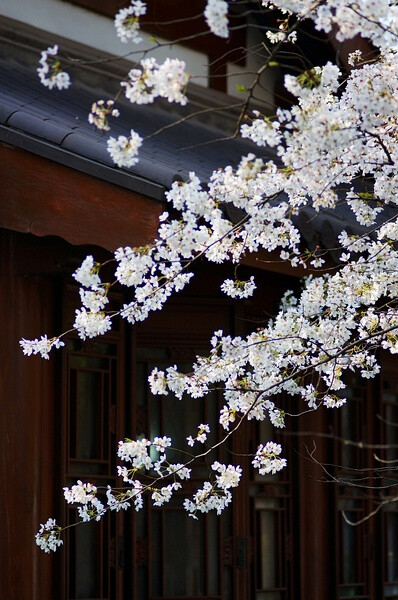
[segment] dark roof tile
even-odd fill
[[[111,133],[98,131],[87,122],[92,101],[109,98],[109,94],[77,84],[66,90],[49,90],[40,84],[35,70],[0,61],[0,139],[108,181],[157,199],[162,199],[164,189],[169,188],[175,179],[186,180],[190,171],[194,170],[203,181],[207,182],[214,167],[237,165],[241,156],[253,151],[263,156],[267,154],[267,150],[261,150],[245,140],[223,139],[225,133],[217,128],[190,120],[181,120],[175,107],[156,104],[144,106],[132,105],[125,100],[120,102],[121,117],[113,120]],[[318,213],[310,207],[304,207],[294,219],[309,247],[313,249],[318,245],[330,249],[336,246],[339,233],[344,229],[355,234],[363,234],[367,230],[357,223],[349,207],[343,204],[332,211],[325,210]],[[106,148],[106,141],[109,136],[128,135],[131,128],[135,130],[145,139],[140,151],[140,162],[130,169],[120,169],[114,166]],[[226,206],[227,213],[234,220],[235,212]],[[385,211],[388,217],[393,210],[389,208]]]
[[[60,144],[70,130],[64,124],[60,124],[50,119],[44,119],[37,114],[31,112],[27,106],[15,112],[8,118],[7,123],[8,126],[25,132],[40,138],[44,138],[49,142]]]
[[[62,91],[48,89],[41,85],[34,69],[8,64],[0,61],[0,80],[4,82],[0,89],[0,122],[11,128],[34,136],[40,140],[58,145],[64,149],[107,166],[113,166],[106,149],[106,141],[109,136],[129,135],[130,129],[134,129],[144,138],[160,130],[157,135],[145,140],[140,152],[140,162],[132,168],[124,171],[168,187],[176,177],[186,179],[190,171],[195,170],[200,178],[207,181],[215,165],[237,164],[241,156],[254,149],[249,142],[230,140],[218,141],[224,132],[190,120],[179,122],[180,118],[173,107],[169,111],[155,104],[148,106],[132,105],[126,101],[121,102],[121,117],[113,120],[111,132],[100,132],[88,123],[88,115],[93,101],[110,96],[99,89],[90,89],[78,84]]]

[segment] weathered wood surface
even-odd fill
[[[4,144],[0,144],[0,227],[16,231],[32,233],[37,236],[56,235],[73,244],[90,244],[97,245],[112,251],[122,245],[138,246],[146,244],[154,238],[158,224],[158,217],[164,209],[162,203],[140,195],[17,148]]]

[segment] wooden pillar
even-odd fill
[[[0,358],[1,362],[0,377],[1,398],[0,419],[0,437],[1,493],[0,596],[9,600],[50,600],[54,598],[52,587],[53,559],[38,549],[33,538],[41,523],[54,514],[53,498],[54,448],[56,433],[54,429],[54,375],[55,361],[24,357],[18,342],[21,337],[32,338],[38,337],[45,332],[53,333],[53,292],[51,280],[42,275],[24,272],[24,258],[29,255],[30,249],[26,242],[33,238],[0,229]]]

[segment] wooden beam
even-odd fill
[[[74,245],[96,245],[112,252],[118,247],[128,245],[134,247],[150,243],[157,236],[158,218],[164,209],[164,204],[156,200],[91,176],[8,144],[0,143],[0,177],[1,182],[0,227],[6,229],[38,236],[57,236]],[[293,268],[288,261],[281,261],[278,251],[270,252],[262,251],[242,257],[241,264],[256,269],[300,277],[308,275],[310,271],[301,267]],[[336,266],[328,263],[329,268]]]
[[[125,189],[28,152],[5,144],[0,144],[0,178],[1,184],[0,227],[20,232],[28,232],[37,236],[56,235],[73,244],[93,244],[112,251],[122,245],[138,246],[148,244],[156,235],[158,224],[158,217],[164,209],[164,205],[160,202]]]

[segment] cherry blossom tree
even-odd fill
[[[337,408],[343,405],[347,374],[355,373],[364,378],[374,378],[380,371],[376,351],[381,348],[397,354],[398,226],[398,6],[395,0],[262,0],[256,8],[281,10],[280,28],[263,34],[269,55],[248,89],[239,125],[241,135],[261,147],[273,148],[274,160],[253,155],[243,156],[238,166],[215,170],[205,187],[193,171],[185,183],[175,182],[165,197],[172,210],[161,214],[157,237],[149,246],[118,248],[114,254],[114,281],[102,281],[102,265],[89,255],[73,275],[80,286],[81,307],[76,309],[74,327],[82,340],[106,333],[119,316],[132,324],[145,320],[151,311],[161,310],[170,295],[185,288],[193,276],[193,264],[202,257],[211,262],[239,264],[243,256],[263,250],[277,253],[294,268],[309,267],[300,296],[288,291],[281,300],[279,313],[263,327],[245,337],[233,337],[220,330],[213,333],[209,356],[198,357],[189,374],[179,372],[176,366],[153,371],[148,379],[153,394],[200,398],[216,387],[223,390],[224,404],[218,416],[227,440],[245,420],[269,420],[276,429],[285,427],[285,415],[278,401],[282,392],[296,399],[298,411]],[[107,510],[141,509],[146,498],[156,506],[164,505],[189,477],[192,462],[212,452],[206,445],[210,424],[200,423],[197,431],[188,433],[183,463],[170,463],[167,456],[173,441],[168,437],[119,441],[118,455],[123,464],[117,468],[126,488],[106,490],[107,505],[100,500],[95,485],[79,481],[64,491],[66,502],[78,505],[80,520],[100,520]],[[293,105],[270,116],[247,108],[262,71],[273,66],[284,43],[295,43],[297,26],[305,19],[311,19],[316,29],[342,42],[360,37],[368,41],[371,52],[365,57],[358,49],[349,55],[350,70],[344,73],[332,62],[284,78],[286,88],[295,99]],[[121,84],[121,93],[133,103],[148,104],[159,98],[185,105],[189,80],[183,61],[168,58],[161,64],[145,55]],[[339,268],[329,272],[323,268],[326,256],[319,250],[305,251],[295,217],[308,206],[315,211],[332,210],[340,203],[347,204],[364,233],[356,236],[342,230],[338,238]],[[223,464],[213,461],[208,480],[183,505],[192,518],[214,509],[219,515],[232,499],[231,489],[238,486],[242,471],[239,464]],[[107,149],[117,166],[131,168],[139,159],[139,147],[146,142],[133,129],[124,136],[108,138]],[[38,74],[43,85],[61,90],[71,84],[55,46],[42,53]],[[134,43],[140,40],[140,17],[147,11],[145,2],[133,0],[130,7],[115,16],[116,33],[124,43]],[[262,474],[276,472],[286,467],[282,447],[271,440],[261,440],[251,463]],[[209,0],[203,3],[206,23],[215,36],[229,36],[229,12],[234,2]],[[21,341],[23,352],[49,358],[50,350],[64,346],[63,335]],[[96,100],[88,118],[98,129],[109,130],[109,119],[120,114],[113,101]],[[37,543],[47,553],[61,545],[62,527],[50,518],[36,535]],[[251,297],[257,284],[254,275],[247,280],[225,279],[220,290],[235,299]],[[132,300],[115,311],[107,311],[108,293],[115,283],[130,288]],[[241,219],[232,223],[225,209],[228,205],[240,210]]]

